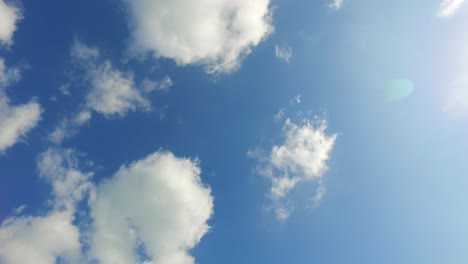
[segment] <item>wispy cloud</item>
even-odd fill
[[[335,9],[340,9],[343,3],[343,0],[333,0],[329,5],[330,8]]]
[[[91,85],[91,89],[86,98],[86,105],[91,109],[107,117],[120,116],[124,116],[130,111],[134,111],[138,109],[148,110],[150,106],[150,101],[143,97],[139,90],[137,89],[133,78],[133,74],[119,71],[114,68],[110,61],[106,61],[87,72]]]
[[[440,17],[450,17],[454,15],[455,13],[461,6],[464,2],[466,0],[445,0],[440,4],[438,13],[436,14]]]
[[[88,123],[94,113],[100,114],[109,119],[117,117],[124,118],[129,112],[138,111],[147,111],[151,109],[151,103],[144,94],[154,91],[167,91],[173,83],[170,77],[166,76],[160,81],[156,81],[145,79],[138,86],[134,79],[134,74],[132,71],[126,72],[117,69],[109,60],[102,58],[100,50],[96,48],[75,40],[70,52],[72,61],[80,70],[83,82],[89,86],[89,90],[80,109],[75,113],[61,120],[48,137],[50,141],[56,144],[60,144],[64,140],[71,137],[77,133],[80,127]],[[61,93],[65,95],[70,95],[70,87],[74,84],[68,83],[60,88]]]
[[[302,95],[297,95],[289,102],[292,104],[301,104],[302,99]]]
[[[286,110],[288,109],[284,108],[281,108],[275,115],[275,117],[274,115],[275,120],[279,121],[283,119],[284,118],[286,114]]]
[[[314,208],[319,206],[322,200],[326,193],[326,188],[324,183],[323,180],[320,180],[318,184],[318,187],[315,196],[311,199],[312,207],[314,207]]]
[[[72,48],[71,55],[73,59],[78,65],[82,67],[85,72],[85,78],[91,87],[86,99],[86,106],[90,109],[107,117],[120,116],[125,116],[130,111],[134,111],[139,108],[148,109],[150,105],[149,101],[143,97],[139,90],[136,86],[132,72],[123,72],[116,69],[109,60],[100,59],[100,53],[97,48],[88,46],[79,41],[76,41]]]
[[[88,123],[92,116],[91,112],[87,110],[82,111],[77,113],[68,118],[64,118],[54,129],[48,136],[49,141],[55,144],[61,144],[64,140],[69,138],[77,134],[80,127]]]
[[[7,149],[15,144],[20,140],[31,130],[37,125],[41,117],[42,109],[40,105],[33,99],[26,103],[21,105],[12,105],[5,89],[13,83],[19,81],[21,77],[20,70],[17,68],[7,68],[2,58],[0,58],[0,136],[0,153],[4,152]]]
[[[293,53],[292,48],[289,46],[279,47],[281,46],[276,45],[275,48],[275,56],[280,59],[286,62],[287,63],[289,63]]]
[[[146,79],[143,80],[141,85],[144,92],[149,93],[155,91],[168,91],[171,86],[173,85],[173,81],[172,80],[169,76],[165,76],[162,80],[158,81],[157,81]]]

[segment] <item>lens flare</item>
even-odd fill
[[[399,102],[407,98],[412,94],[414,90],[414,86],[413,82],[407,79],[393,79],[388,82],[385,88],[385,97],[387,101],[392,102]]]

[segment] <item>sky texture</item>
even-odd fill
[[[194,264],[283,263],[414,264],[468,264],[468,3],[463,0],[315,0],[51,0],[46,2],[29,0],[0,0],[0,264]]]

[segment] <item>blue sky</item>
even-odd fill
[[[467,3],[463,0],[399,1],[368,0],[314,1],[256,0],[183,0],[49,1],[47,5],[38,1],[0,1],[0,263],[100,263],[104,264],[135,263],[153,264],[230,263],[467,263],[468,227],[468,177],[468,74]]]

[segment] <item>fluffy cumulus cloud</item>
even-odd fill
[[[80,171],[79,154],[75,150],[52,148],[39,155],[37,165],[40,178],[51,185],[51,197],[49,201],[50,211],[38,216],[18,215],[6,219],[0,226],[0,264],[48,264],[55,263],[80,264],[85,263],[118,264],[148,263],[157,264],[167,263],[180,264],[193,264],[195,259],[188,253],[210,229],[207,223],[213,212],[213,200],[210,189],[203,184],[200,177],[201,172],[196,160],[175,157],[171,152],[158,151],[143,159],[121,167],[115,175],[97,187],[92,182],[93,173]]]
[[[286,62],[287,63],[289,63],[292,56],[292,48],[289,46],[281,47],[277,45],[275,47],[275,56],[280,59]]]
[[[322,178],[328,167],[327,162],[334,147],[337,136],[337,134],[326,134],[327,125],[326,121],[317,119],[312,121],[308,120],[303,120],[300,124],[296,124],[287,119],[284,126],[284,142],[280,145],[273,146],[270,151],[266,152],[259,149],[253,151],[249,151],[248,155],[259,160],[258,170],[261,174],[269,178],[271,182],[271,187],[268,195],[272,199],[275,212],[278,219],[282,220],[286,220],[289,216],[291,212],[291,205],[286,202],[291,191],[299,184],[306,182],[317,181],[319,185],[318,191],[313,199],[313,205],[317,205],[325,193],[325,189]]]
[[[93,186],[89,181],[92,174],[79,171],[75,151],[71,150],[50,149],[40,155],[38,159],[38,169],[41,178],[52,186],[52,197],[50,201],[51,210],[42,216],[19,216],[6,219],[0,227],[0,263],[9,264],[23,263],[28,264],[45,264],[56,263],[59,259],[65,263],[78,264],[83,262],[79,228],[74,225],[76,210],[76,204],[88,194],[92,193]]]
[[[455,14],[455,13],[461,6],[464,2],[464,0],[444,0],[440,5],[438,13],[438,16],[443,17],[449,17]]]
[[[256,46],[272,32],[270,0],[239,0],[235,1],[227,0],[121,0],[128,4],[130,16],[130,25],[132,29],[133,48],[138,52],[149,52],[158,57],[165,57],[175,60],[179,65],[196,64],[205,65],[207,73],[222,73],[231,72],[239,68],[242,59]]]
[[[7,2],[4,0],[0,0],[0,44],[8,45],[12,44],[13,34],[16,30],[18,21],[22,18],[22,13],[20,8],[11,2]]]
[[[22,138],[33,128],[34,128],[40,119],[41,113],[41,106],[34,100],[22,105],[12,105],[5,91],[6,87],[12,83],[20,79],[20,70],[15,68],[9,69],[5,66],[4,60],[0,58],[0,128],[0,152],[2,152],[16,143]]]
[[[80,250],[79,233],[78,229],[72,224],[73,216],[68,212],[60,212],[54,211],[43,217],[23,217],[7,219],[0,228],[0,263],[9,264],[15,264],[19,263],[28,264],[48,264],[55,263],[59,257],[68,263],[79,263],[79,254]]]
[[[196,161],[176,157],[170,152],[156,152],[146,158],[122,167],[110,180],[102,184],[99,188],[97,198],[92,208],[92,214],[95,232],[93,236],[92,246],[94,255],[102,264],[131,264],[145,262],[159,264],[169,263],[176,264],[191,264],[195,261],[188,251],[196,245],[209,229],[207,222],[212,214],[213,208],[213,200],[210,194],[210,189],[203,185],[200,178],[200,170]]]

